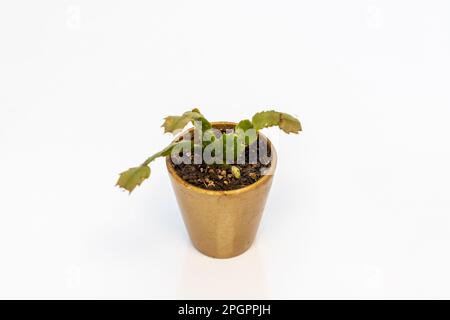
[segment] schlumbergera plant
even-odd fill
[[[256,113],[251,120],[247,119],[241,121],[232,129],[228,129],[224,132],[214,128],[198,109],[194,109],[179,116],[169,116],[165,118],[163,123],[164,133],[171,133],[176,135],[184,129],[191,122],[193,126],[193,136],[188,132],[160,151],[147,158],[141,165],[129,169],[121,173],[116,185],[130,192],[130,193],[145,180],[150,177],[151,172],[149,164],[159,157],[171,156],[173,163],[177,164],[183,161],[189,161],[193,158],[194,164],[200,164],[205,163],[231,169],[233,176],[238,179],[240,178],[239,168],[232,164],[245,163],[245,148],[263,148],[263,144],[257,144],[259,130],[270,127],[277,126],[286,133],[297,133],[302,130],[299,120],[288,114],[272,110]],[[257,159],[249,159],[250,164]]]

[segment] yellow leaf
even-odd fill
[[[281,113],[280,115],[280,119],[279,126],[283,131],[289,134],[290,133],[297,133],[302,130],[299,120],[294,117],[290,115],[285,113]]]

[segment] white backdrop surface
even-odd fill
[[[197,1],[2,1],[0,5],[0,298],[289,298],[450,298],[450,169],[449,128],[450,106],[450,5],[449,1]],[[215,260],[201,255],[190,245],[162,160],[152,164],[152,177],[130,196],[113,187],[119,172],[140,162],[172,140],[159,127],[165,115],[177,114],[196,106],[211,120],[240,120],[262,109],[275,108],[299,116],[305,131],[298,136],[281,136],[276,140],[280,164],[255,245],[246,254],[231,260]]]

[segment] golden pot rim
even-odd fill
[[[255,182],[249,185],[242,188],[231,190],[209,190],[198,187],[191,184],[186,181],[179,176],[172,165],[170,156],[166,156],[166,166],[170,175],[174,178],[176,182],[182,185],[186,188],[199,193],[207,194],[213,196],[223,196],[242,193],[249,192],[269,182],[270,177],[274,175],[277,163],[277,154],[275,148],[269,139],[265,135],[258,131],[258,135],[264,139],[266,139],[270,147],[272,159],[271,164],[266,174],[259,179]],[[238,123],[232,122],[220,121],[218,122],[211,122],[212,127],[233,127]],[[193,131],[194,128],[189,128],[191,129],[186,130],[175,139],[173,140],[175,141],[185,133]]]

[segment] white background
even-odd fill
[[[449,128],[450,104],[450,3],[446,1],[98,1],[2,1],[0,5],[0,298],[409,298],[450,298],[450,169]],[[159,127],[165,115],[177,114],[196,106],[211,120],[241,120],[260,110],[274,108],[299,116],[305,131],[298,136],[281,135],[275,139],[280,158],[278,169],[256,242],[246,254],[230,260],[216,260],[201,255],[190,245],[162,160],[152,163],[152,177],[130,196],[114,187],[118,172],[137,164],[172,140]]]

